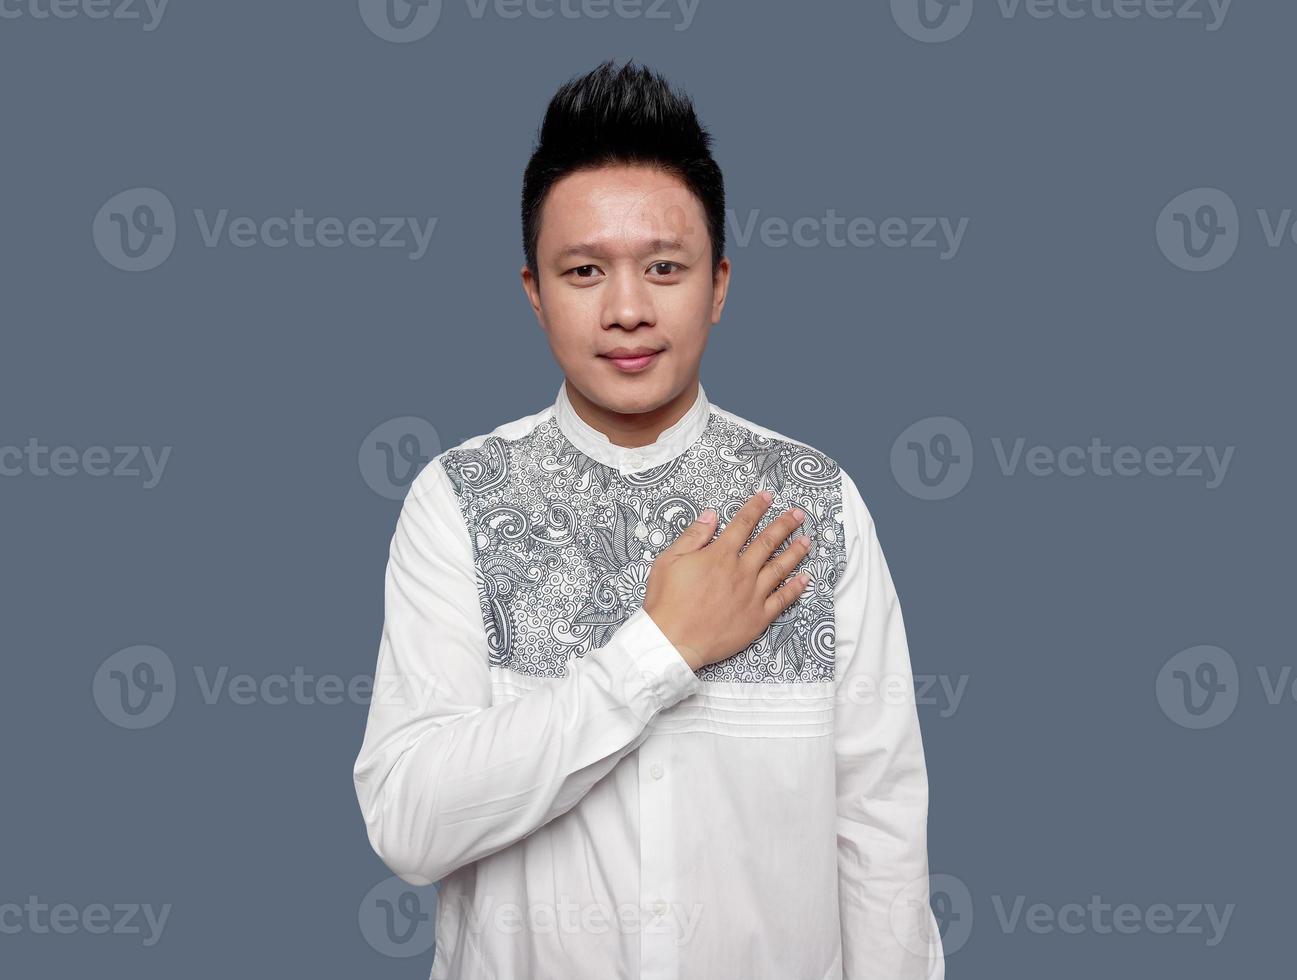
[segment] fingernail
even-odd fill
[[[794,508],[793,512],[793,516],[800,521],[804,518],[805,512],[800,508]]]
[[[762,498],[767,502],[773,502],[773,493],[769,489],[765,489],[761,491]]]

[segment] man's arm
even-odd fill
[[[427,464],[406,497],[391,544],[385,583],[385,616],[364,740],[352,775],[372,847],[390,869],[410,884],[429,884],[470,863],[513,844],[574,806],[622,757],[642,742],[652,716],[697,690],[702,683],[642,608],[631,614],[605,646],[568,661],[566,675],[512,701],[493,706],[487,642],[479,601],[471,540],[439,457]]]
[[[927,777],[905,631],[898,599],[870,516],[852,479],[843,471],[843,525],[846,538],[846,564],[835,590],[836,664],[835,752],[836,756],[839,893],[845,980],[944,980],[944,960],[937,926],[929,905],[927,850]]]

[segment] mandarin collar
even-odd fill
[[[565,381],[560,384],[554,404],[554,415],[561,432],[577,449],[597,461],[617,470],[623,475],[664,465],[686,452],[702,434],[707,424],[710,412],[710,402],[699,380],[695,401],[682,417],[661,433],[654,443],[638,447],[620,447],[610,442],[606,435],[589,424],[577,414],[567,395]]]

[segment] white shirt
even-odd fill
[[[374,692],[353,779],[370,842],[386,865],[410,885],[439,883],[432,980],[728,980],[943,980],[944,960],[928,893],[926,770],[901,609],[872,522],[854,483],[835,461],[810,447],[710,404],[701,384],[692,408],[650,446],[619,448],[576,414],[561,384],[554,404],[438,454],[412,483],[391,543]],[[709,505],[724,527],[747,498],[764,487],[776,493],[757,530],[792,506],[802,506],[815,547],[797,566],[814,576],[801,596],[746,650],[694,673],[641,606],[651,560]]]

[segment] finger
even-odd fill
[[[789,546],[776,556],[770,559],[762,568],[757,577],[758,586],[762,595],[767,595],[779,585],[807,555],[810,550],[810,538],[805,535],[799,535],[790,542]]]
[[[704,546],[710,541],[716,525],[716,512],[711,508],[707,508],[660,554],[682,554],[698,550]]]
[[[792,578],[775,591],[765,600],[764,609],[769,621],[772,621],[785,611],[789,606],[799,598],[809,581],[809,574],[804,572]]]
[[[794,510],[786,511],[770,522],[760,533],[743,554],[742,559],[746,561],[748,569],[754,574],[759,567],[764,566],[771,556],[800,524],[805,518],[804,512],[799,518]]]
[[[773,501],[773,494],[768,501],[760,492],[750,497],[729,522],[714,542],[713,547],[717,545],[736,556],[747,542],[753,530]]]

